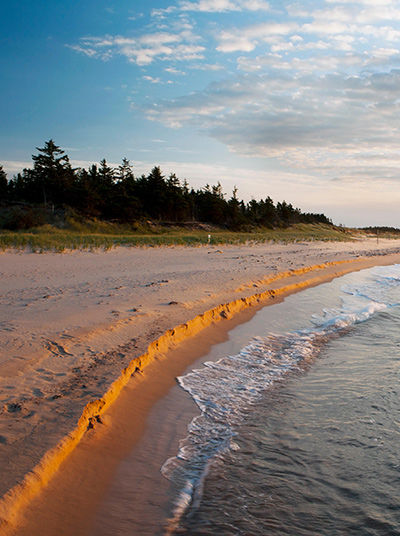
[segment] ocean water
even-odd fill
[[[182,389],[186,390],[198,405],[199,413],[188,426],[187,436],[182,438],[178,453],[163,464],[162,472],[171,482],[174,493],[173,511],[165,529],[165,534],[206,535],[305,535],[400,535],[400,265],[374,268],[351,274],[288,298],[283,303],[262,309],[245,329],[252,335],[239,353],[224,356],[216,362],[209,362],[177,379]]]

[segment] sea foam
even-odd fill
[[[188,392],[201,410],[201,414],[193,419],[188,428],[188,436],[181,441],[178,454],[167,460],[161,469],[163,474],[177,485],[180,491],[175,502],[175,509],[167,533],[171,534],[179,524],[179,520],[189,508],[195,507],[201,496],[204,479],[211,465],[225,450],[237,448],[234,440],[237,426],[243,421],[251,407],[271,385],[281,380],[291,371],[299,370],[317,357],[322,347],[334,337],[344,334],[357,323],[364,322],[377,313],[399,303],[393,290],[399,287],[400,275],[400,264],[390,267],[379,267],[369,271],[368,276],[359,283],[342,285],[341,307],[336,309],[324,309],[321,313],[312,315],[311,320],[312,327],[281,334],[270,334],[255,338],[236,355],[226,356],[216,362],[207,362],[201,367],[177,379],[181,387]]]

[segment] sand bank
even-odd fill
[[[5,342],[3,348],[0,390],[3,408],[0,420],[1,458],[3,493],[22,480],[24,475],[35,467],[45,454],[65,437],[64,448],[55,450],[42,464],[40,479],[35,476],[25,482],[25,494],[17,488],[3,510],[3,517],[19,513],[20,509],[54,472],[61,461],[83,437],[81,453],[88,449],[89,459],[93,459],[93,445],[88,447],[91,437],[96,437],[96,449],[104,436],[106,452],[98,450],[103,475],[100,482],[89,484],[89,489],[94,490],[92,504],[78,524],[85,535],[90,518],[118,463],[141,436],[147,413],[157,399],[165,395],[174,383],[174,379],[195,356],[191,350],[180,365],[178,359],[152,363],[143,376],[136,367],[142,369],[146,361],[159,356],[177,341],[219,319],[227,330],[230,315],[245,309],[250,303],[259,305],[272,297],[271,290],[284,287],[286,293],[323,281],[338,274],[376,264],[398,262],[399,247],[396,242],[363,241],[354,243],[267,245],[214,248],[119,249],[110,252],[33,255],[6,253],[1,256],[3,303],[8,309],[1,326]],[[108,388],[133,358],[144,355],[150,342],[185,321],[187,326],[176,329],[150,348],[145,357],[131,366],[112,389]],[[125,405],[118,433],[117,417],[109,427],[106,420],[125,397],[134,402],[128,419]],[[128,438],[121,441],[121,449],[115,447],[115,434],[111,456],[108,434],[112,428],[119,438],[123,429],[128,429]],[[99,417],[119,393],[121,385],[128,382],[129,386],[105,417]],[[75,427],[84,407],[92,400],[101,398],[108,391],[108,397],[91,404],[72,435],[66,436]],[[316,267],[313,271],[301,270],[310,265],[348,260],[355,261]],[[106,424],[87,431],[88,425],[105,418]],[[76,510],[76,495],[72,494],[71,511]],[[99,473],[95,462],[91,473],[98,479]],[[66,489],[83,479],[72,478]],[[198,315],[209,309],[213,311],[199,319]],[[231,302],[229,307],[218,308],[218,304]],[[91,481],[87,474],[79,486]],[[110,460],[108,469],[102,461],[104,457]],[[66,463],[59,475],[68,473]],[[276,275],[289,269],[297,272]],[[62,534],[55,529],[48,534]]]

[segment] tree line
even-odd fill
[[[155,166],[148,175],[135,176],[130,161],[123,157],[122,164],[115,168],[109,166],[105,159],[87,168],[72,168],[69,158],[61,148],[51,139],[41,148],[37,147],[38,154],[32,156],[33,167],[24,169],[9,181],[1,165],[0,168],[0,202],[2,207],[24,204],[49,211],[69,207],[85,217],[125,223],[148,219],[174,223],[194,221],[210,223],[233,230],[249,229],[256,227],[282,227],[297,223],[333,223],[323,214],[305,213],[285,201],[274,203],[270,197],[257,201],[253,199],[247,203],[238,199],[236,187],[228,199],[224,194],[220,183],[211,186],[207,184],[203,188],[195,189],[188,186],[187,180],[181,181],[172,173],[167,177],[163,175],[159,167]]]

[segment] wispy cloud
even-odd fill
[[[244,51],[248,52],[254,50],[259,43],[274,42],[278,36],[286,36],[296,31],[299,26],[295,23],[279,23],[269,22],[267,23],[253,25],[243,28],[239,32],[238,28],[221,32],[219,36],[219,43],[217,47],[217,51],[226,52]]]
[[[220,71],[220,75],[208,78],[219,81],[200,87],[187,89],[186,93],[164,100],[157,98],[145,110],[147,118],[175,129],[188,126],[223,143],[236,154],[273,159],[289,169],[313,173],[338,182],[363,178],[396,181],[397,149],[400,144],[400,100],[397,93],[400,82],[400,12],[398,0],[322,0],[318,2],[267,2],[263,0],[178,0],[152,12],[153,32],[147,27],[136,37],[115,36],[83,38],[73,48],[78,52],[106,60],[120,54],[138,66],[147,66],[158,61],[169,62],[157,74],[145,75],[146,81],[161,84],[166,73],[176,75],[186,73],[185,84],[194,74],[191,70]],[[176,66],[177,61],[186,61],[183,71]]]
[[[82,44],[78,45],[71,45],[67,44],[66,47],[74,51],[87,56],[87,57],[99,59],[106,61],[110,59],[112,55],[109,50],[102,51],[98,49],[95,45],[93,47],[87,40],[82,40]]]
[[[271,9],[269,3],[264,0],[197,0],[193,1],[189,0],[181,0],[175,4],[171,5],[166,8],[156,9],[152,10],[152,15],[163,17],[175,12],[192,12],[215,13],[220,13],[246,11],[254,12],[261,11],[268,11]]]
[[[193,63],[188,67],[193,70],[214,71],[218,71],[225,70],[224,66],[220,64],[200,63]]]
[[[13,175],[14,175],[20,172],[25,168],[29,168],[32,167],[32,161],[28,162],[29,161],[19,161],[3,160],[0,162],[9,179],[11,179]]]
[[[291,167],[314,170],[327,176],[350,171],[349,161],[355,176],[365,173],[366,165],[354,159],[354,155],[380,154],[382,158],[368,161],[369,170],[372,166],[383,176],[395,178],[391,161],[385,169],[385,154],[395,154],[400,144],[400,131],[399,127],[400,109],[398,90],[400,82],[400,71],[394,70],[388,73],[368,74],[361,76],[349,76],[337,74],[317,76],[309,75],[294,78],[285,74],[270,76],[247,75],[209,86],[205,91],[163,103],[148,110],[148,118],[161,121],[173,128],[189,124],[200,130],[205,130],[213,137],[227,145],[233,151],[243,155],[274,158]],[[320,164],[325,161],[325,167]]]
[[[165,67],[165,72],[167,72],[176,75],[183,75],[187,74],[185,72],[175,68],[176,67],[167,67],[166,69]]]
[[[143,79],[150,82],[154,84],[158,84],[162,82],[160,78],[158,77],[155,78],[151,76],[147,75],[143,76]]]
[[[130,62],[141,66],[150,64],[157,59],[165,61],[167,59],[176,61],[193,60],[203,59],[205,47],[195,44],[197,37],[185,30],[179,33],[161,32],[148,33],[134,38],[122,36],[88,37],[81,38],[79,45],[67,45],[72,49],[88,56],[105,60],[117,55],[123,56]]]
[[[204,0],[192,1],[184,0],[179,3],[179,9],[186,11],[216,12],[239,11],[247,10],[254,11],[267,11],[271,8],[268,2],[261,0]]]

